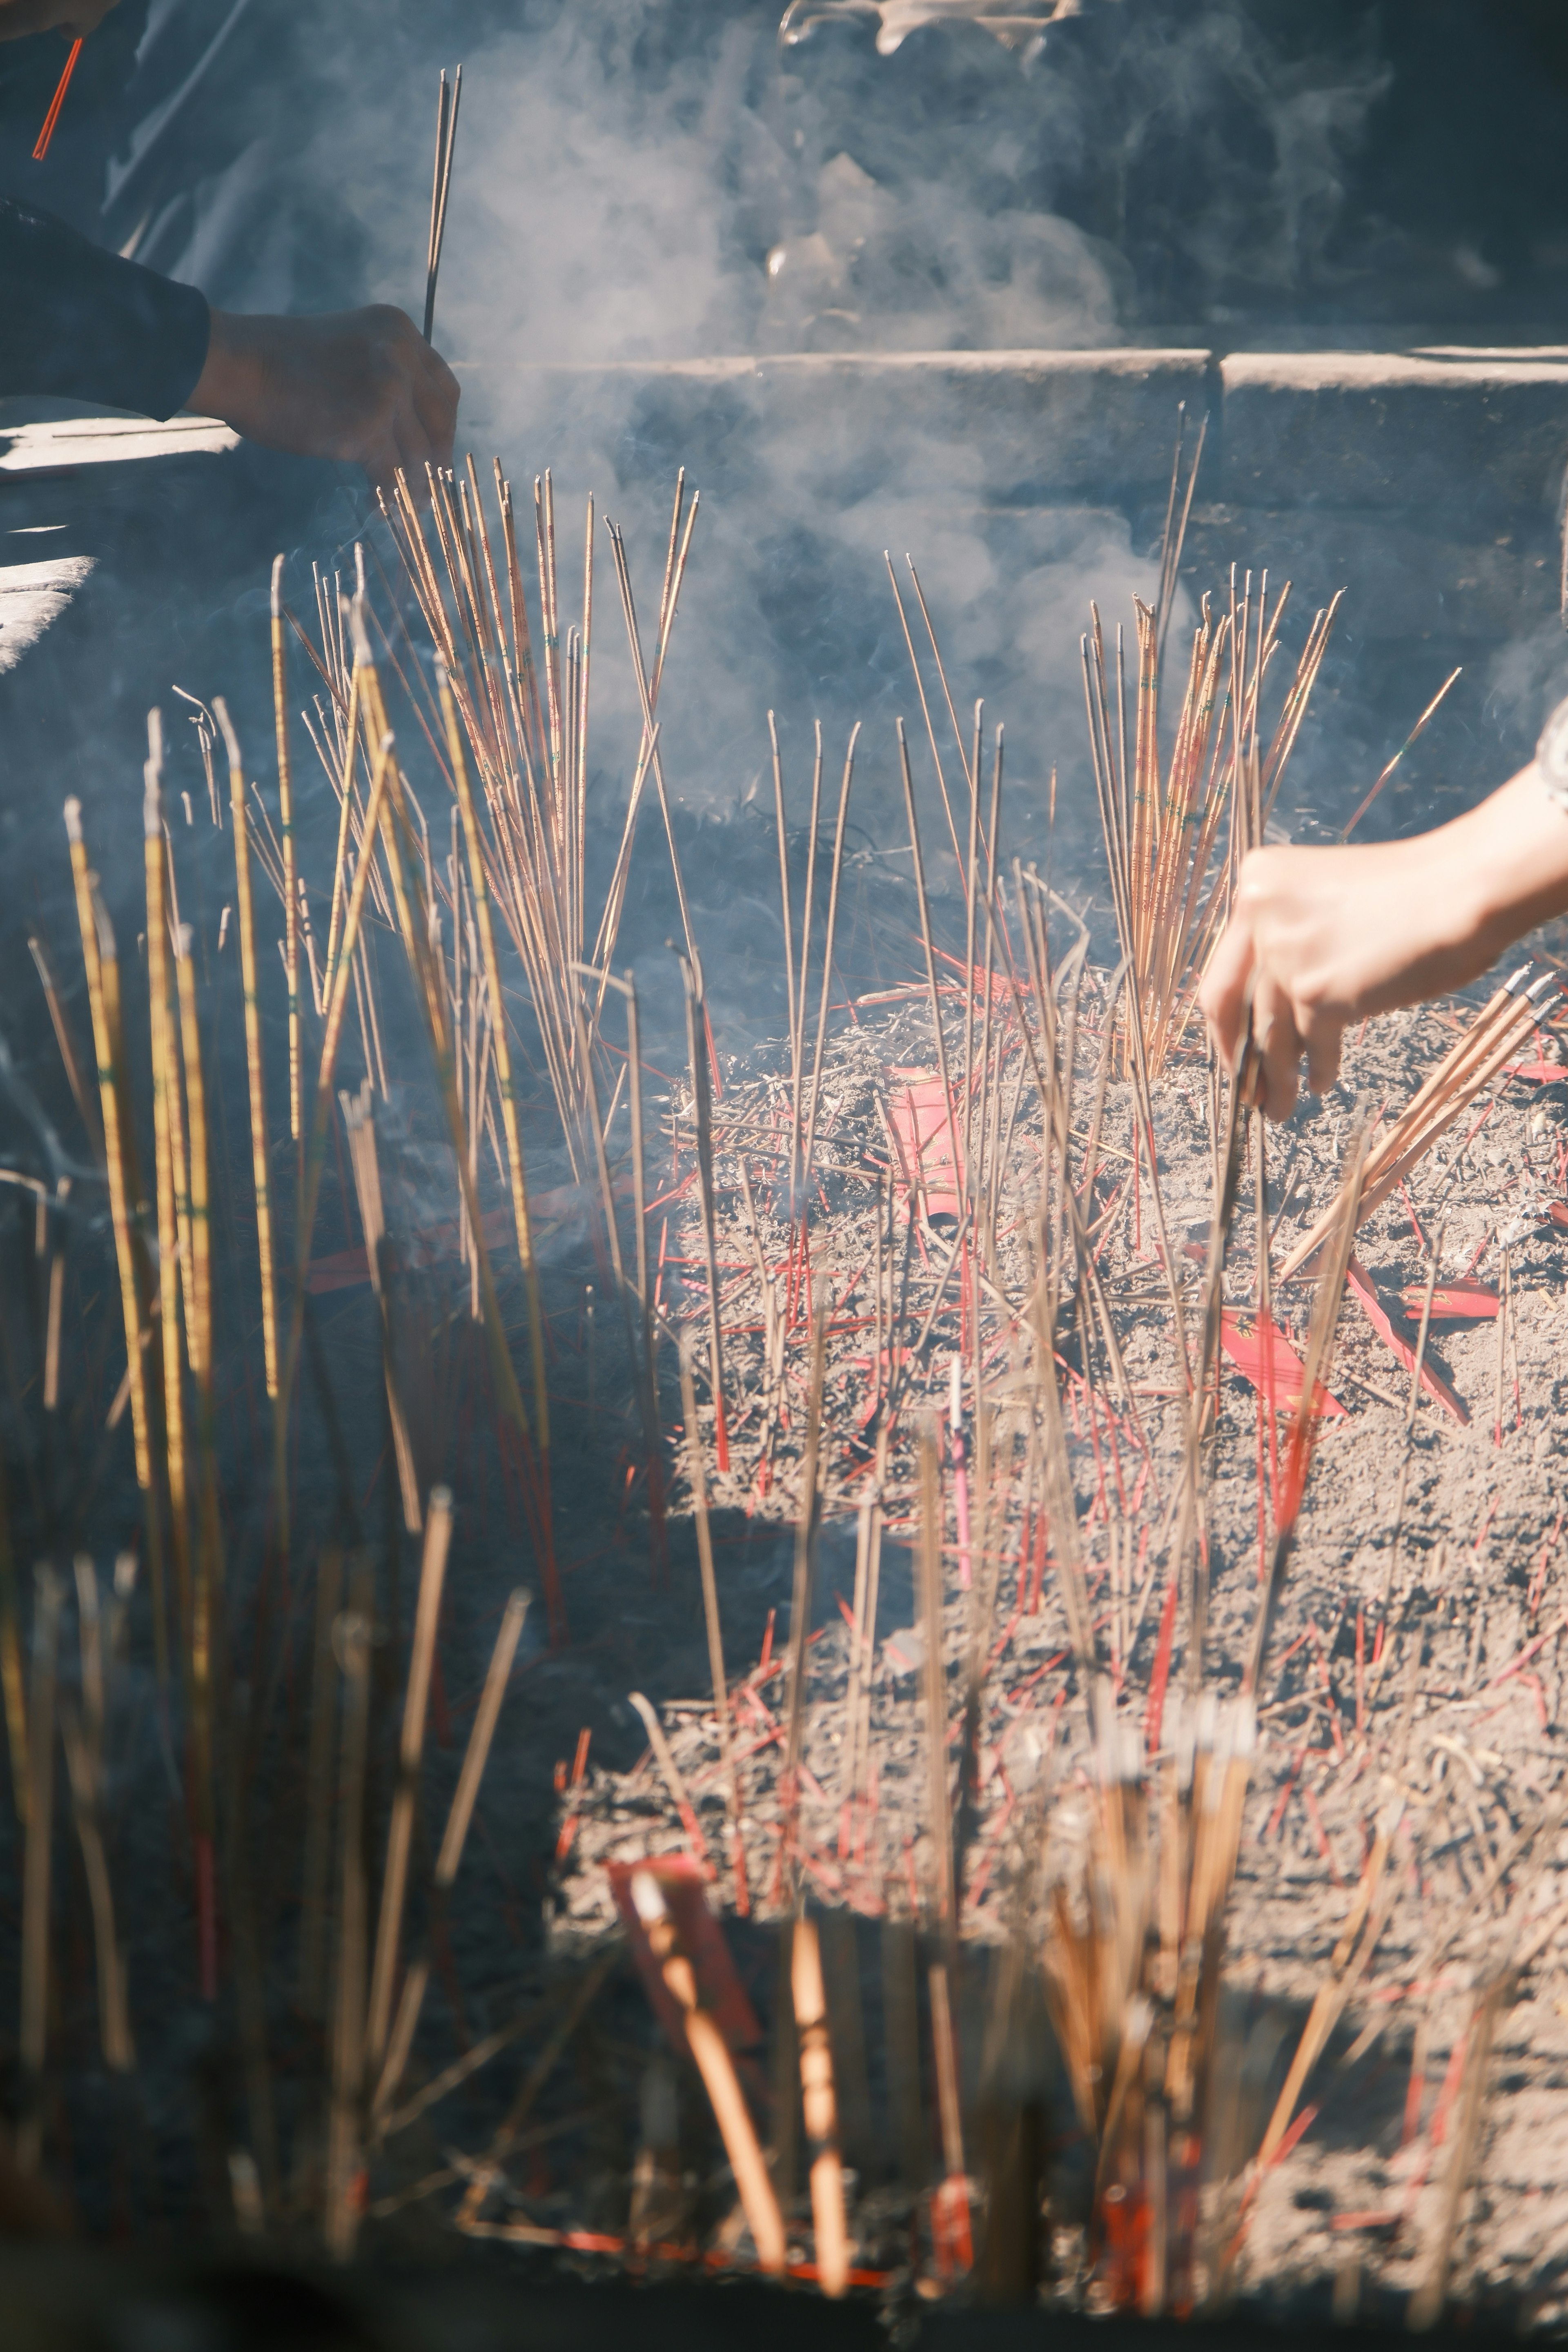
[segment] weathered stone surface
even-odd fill
[[[773,477],[795,466],[840,495],[865,499],[884,480],[908,488],[911,466],[937,489],[977,499],[1135,494],[1165,484],[1181,401],[1195,420],[1211,400],[1211,355],[1201,350],[1122,350],[1079,352],[814,354],[586,367],[460,368],[470,406],[539,449],[612,448],[623,480],[649,462],[689,462],[704,479]]]
[[[1269,508],[1311,506],[1429,509],[1456,537],[1487,526],[1504,530],[1514,514],[1555,509],[1568,457],[1568,349],[1521,352],[1449,350],[1405,352],[1235,353],[1221,362],[1224,420],[1221,490],[1226,498]]]
[[[1358,637],[1373,640],[1441,638],[1447,641],[1496,643],[1537,627],[1555,615],[1558,599],[1557,551],[1541,531],[1523,530],[1463,539],[1444,534],[1440,512],[1430,530],[1407,514],[1304,509],[1280,510],[1226,504],[1199,504],[1193,510],[1184,553],[1183,580],[1191,593],[1226,593],[1231,562],[1268,572],[1276,589],[1288,578],[1293,584],[1293,603],[1308,615],[1344,587],[1344,623]],[[1163,516],[1150,509],[1134,523],[1134,545],[1157,536]]]
[[[95,567],[91,557],[70,556],[0,565],[0,676],[13,668],[61,615]]]

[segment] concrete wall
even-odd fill
[[[613,367],[466,371],[465,404],[542,451],[609,443],[628,474],[639,464],[687,461],[710,479],[717,464],[744,467],[759,444],[783,445],[826,477],[853,471],[856,497],[873,492],[878,457],[890,478],[938,450],[947,454],[941,478],[969,500],[1021,510],[1089,500],[1129,514],[1135,545],[1159,537],[1178,404],[1210,424],[1189,541],[1188,576],[1205,583],[1241,548],[1296,578],[1301,594],[1318,603],[1342,583],[1368,636],[1497,646],[1544,622],[1557,608],[1563,485],[1568,459],[1568,347],[1513,352],[1436,348],[1396,352],[1217,353],[1201,349],[743,359]]]

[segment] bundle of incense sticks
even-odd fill
[[[1162,777],[1159,747],[1162,623],[1160,613],[1134,599],[1137,655],[1133,745],[1129,759],[1126,663],[1121,630],[1117,632],[1112,681],[1099,609],[1080,644],[1089,745],[1121,942],[1131,975],[1123,1018],[1140,1025],[1148,1076],[1157,1079],[1192,1015],[1194,988],[1225,921],[1238,859],[1261,840],[1325,654],[1339,599],[1318,612],[1266,751],[1261,737],[1263,688],[1289,593],[1289,582],[1270,606],[1265,572],[1254,604],[1250,572],[1238,593],[1233,568],[1228,611],[1216,618],[1207,593],[1193,636],[1169,765]],[[1219,856],[1223,823],[1229,814],[1227,855]]]
[[[651,663],[644,656],[623,539],[609,526],[644,726],[616,860],[591,943],[585,902],[595,505],[587,500],[581,625],[562,630],[553,483],[549,472],[534,482],[534,550],[542,659],[537,667],[510,483],[494,461],[499,533],[493,531],[471,456],[461,476],[429,471],[429,539],[406,479],[400,473],[392,502],[382,502],[431,638],[447,676],[463,740],[476,765],[486,826],[479,849],[489,891],[524,969],[552,1085],[578,1178],[586,1181],[594,1166],[587,1083],[576,1017],[581,965],[605,972],[613,961],[645,785],[653,775],[676,875],[689,954],[695,954],[658,743],[658,702],[699,501],[687,502],[684,470],[678,479]]]
[[[1072,1869],[1054,1885],[1043,1960],[1046,1998],[1077,2116],[1096,2153],[1091,2255],[1112,2308],[1190,2315],[1199,2287],[1199,2184],[1205,2144],[1208,2098],[1226,2026],[1217,1994],[1225,1959],[1225,1916],[1236,1868],[1256,1727],[1251,1701],[1217,1702],[1206,1695],[1194,1710],[1173,1703],[1167,1744],[1148,1766],[1133,1727],[1114,1717],[1106,1690],[1100,1708],[1089,1829]]]
[[[1562,981],[1551,971],[1530,982],[1533,965],[1527,961],[1501,984],[1390,1128],[1368,1152],[1357,1218],[1359,1227],[1400,1184],[1448,1128],[1517,1055],[1563,992]],[[1331,1228],[1334,1213],[1331,1209],[1310,1229],[1279,1268],[1281,1282],[1301,1272],[1322,1248]]]

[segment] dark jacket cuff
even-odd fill
[[[32,394],[76,398],[163,419],[184,406],[205,367],[210,331],[210,308],[202,293],[98,247],[57,217],[0,196],[0,394]]]

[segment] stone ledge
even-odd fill
[[[1269,572],[1276,592],[1287,578],[1293,583],[1293,602],[1310,613],[1345,587],[1344,625],[1369,641],[1439,638],[1446,642],[1489,644],[1533,630],[1556,618],[1559,593],[1558,552],[1542,532],[1523,530],[1464,539],[1444,533],[1445,516],[1433,516],[1430,530],[1405,512],[1349,513],[1339,509],[1281,509],[1200,501],[1192,509],[1181,575],[1192,594],[1226,592],[1231,561]],[[1163,513],[1148,508],[1134,520],[1134,544],[1156,544]]]
[[[1519,509],[1554,512],[1568,454],[1568,350],[1510,351],[1449,347],[1406,352],[1233,353],[1221,362],[1224,497],[1272,508],[1297,506],[1433,508],[1481,527]]]
[[[1212,358],[1205,349],[1112,350],[799,354],[588,365],[543,363],[504,370],[459,365],[458,372],[541,449],[596,439],[644,467],[684,460],[745,479],[756,472],[760,451],[746,437],[767,435],[773,467],[810,466],[823,485],[843,498],[866,499],[917,456],[939,470],[942,488],[978,499],[1140,493],[1167,481],[1179,402],[1199,416],[1212,399]]]

